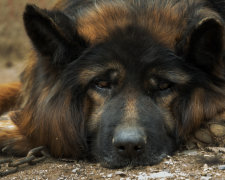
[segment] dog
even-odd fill
[[[224,146],[225,124],[225,22],[225,1],[187,0],[60,0],[51,10],[41,9],[34,5],[27,5],[23,16],[25,29],[33,46],[25,69],[21,76],[21,82],[3,85],[0,86],[0,113],[12,112],[9,120],[1,121],[0,140],[0,145],[15,155],[24,155],[31,149],[38,146],[46,146],[52,156],[81,159],[92,159],[99,162],[105,167],[116,168],[128,166],[151,165],[157,164],[167,155],[171,155],[185,142],[193,138],[202,138],[201,132],[208,132],[209,138],[205,143],[213,143]]]

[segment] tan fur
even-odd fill
[[[151,6],[151,2],[148,4],[146,4],[146,10],[143,11],[143,15],[139,15],[133,22],[130,17],[131,15],[127,5],[123,5],[123,3],[116,3],[116,1],[111,2],[107,1],[100,4],[97,3],[95,7],[86,11],[82,12],[78,18],[78,32],[93,44],[100,42],[109,37],[111,32],[116,28],[123,28],[135,22],[139,26],[144,28],[150,32],[155,38],[159,40],[169,48],[173,49],[178,39],[180,39],[186,26],[186,21],[182,21],[183,15],[177,16],[177,11],[176,13],[177,6],[181,6],[184,10],[182,11],[185,12],[186,6],[182,1],[175,6],[169,2],[165,5]],[[215,17],[219,19],[219,15],[213,11],[206,8],[198,12],[203,18],[206,16]],[[130,6],[134,5],[138,8],[139,5],[134,1],[130,1]],[[161,1],[158,2],[161,3]]]
[[[90,131],[96,130],[97,127],[99,123],[101,116],[104,111],[104,104],[107,99],[96,92],[92,90],[90,90],[88,91],[89,103],[91,107],[91,113],[89,115],[90,118],[88,122],[88,127]]]
[[[173,101],[176,98],[177,94],[175,93],[173,93],[167,96],[161,97],[163,98],[158,98],[157,100],[159,104],[160,107],[165,110],[165,116],[164,114],[165,120],[165,124],[167,125],[171,132],[173,131],[176,126],[176,122],[177,123],[173,116],[170,112],[171,112],[171,105]]]
[[[224,102],[221,101],[220,97],[217,97],[216,94],[210,93],[206,90],[202,88],[198,88],[197,90],[196,88],[192,95],[192,99],[188,109],[185,112],[190,120],[190,122],[185,126],[186,128],[185,129],[181,128],[181,134],[185,135],[189,134],[198,128],[204,121],[206,122],[213,119],[223,112],[225,111],[225,109]],[[212,89],[217,90],[216,86]]]
[[[134,93],[130,92],[126,93],[129,94],[127,100],[126,98],[126,103],[124,109],[124,116],[122,120],[122,124],[123,123],[129,126],[130,125],[134,125],[138,122],[136,122],[138,119],[138,112],[137,101],[136,97],[137,98]]]
[[[17,103],[18,105],[18,99],[20,95],[21,89],[21,83],[17,82],[19,83],[4,84],[0,85],[0,115],[4,113],[5,112],[9,111],[9,110],[14,108]]]
[[[96,76],[100,75],[99,74],[104,72],[110,69],[118,70],[120,78],[120,81],[123,80],[123,79],[125,75],[125,71],[122,65],[121,64],[116,62],[117,61],[113,61],[109,63],[104,65],[105,66],[94,66],[88,67],[84,69],[81,69],[79,73],[79,80],[82,85],[86,85],[90,80]]]
[[[0,120],[0,140],[1,144],[0,148],[3,148],[4,152],[9,154],[11,153],[20,155],[22,154],[26,154],[32,147],[28,140],[26,136],[22,135],[20,131],[13,121],[12,121],[10,117],[7,117],[7,120]]]

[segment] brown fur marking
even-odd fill
[[[18,105],[18,99],[20,95],[21,89],[21,83],[12,83],[10,84],[4,84],[0,85],[0,115],[4,113],[5,112],[9,111],[9,110],[14,108],[17,103]]]

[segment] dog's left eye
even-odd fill
[[[112,85],[111,82],[104,80],[98,80],[100,81],[95,81],[95,85],[97,88],[104,89],[111,89]]]

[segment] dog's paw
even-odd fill
[[[208,122],[201,128],[197,130],[194,134],[189,140],[186,145],[189,149],[198,146],[196,147],[214,146],[225,147],[225,114],[223,114],[219,116]]]
[[[197,130],[194,135],[196,139],[203,143],[217,146],[222,146],[222,148],[225,144],[225,123],[213,122],[209,122],[208,124],[207,122],[207,127]]]
[[[28,140],[25,136],[21,134],[18,128],[11,119],[11,115],[10,117],[8,113],[7,115],[1,116],[0,117],[0,153],[3,152],[1,153],[12,155],[10,154],[17,155],[26,155],[27,152],[32,148]]]

